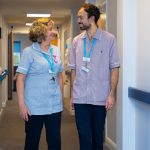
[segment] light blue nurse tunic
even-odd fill
[[[52,55],[54,62],[55,80],[52,80],[52,76],[50,73],[50,65],[43,55],[43,53],[49,56],[50,60],[51,59],[51,55],[50,51],[47,53],[43,51],[38,43],[33,43],[32,45],[24,49],[22,54],[21,56],[21,60],[16,72],[26,75],[24,87],[24,97],[25,103],[31,114],[32,115],[43,115],[55,113],[63,111],[62,110],[62,97],[59,83],[58,82],[58,73],[63,71],[63,68],[60,56],[60,52],[59,48],[53,45],[51,45],[49,49],[52,48]]]

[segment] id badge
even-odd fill
[[[54,74],[54,72],[49,69],[48,71],[50,74]]]
[[[82,70],[87,73],[89,72],[89,69],[84,66],[82,66],[81,70]]]
[[[49,79],[55,82],[56,80],[54,76],[53,76]]]
[[[83,57],[83,61],[86,62],[90,62],[90,58],[88,57]]]
[[[49,68],[50,80],[51,80],[55,82],[56,78],[56,76],[54,72],[52,72]]]

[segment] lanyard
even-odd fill
[[[54,64],[53,53],[52,52],[53,48],[50,48],[50,59],[49,56],[47,55],[48,54],[42,53],[44,57],[47,61],[49,65],[52,72],[53,74],[54,72]]]
[[[87,55],[86,52],[86,38],[84,38],[83,51],[85,59],[86,58],[90,58],[91,52],[93,48],[96,43],[96,39],[94,37],[92,40],[92,45]]]

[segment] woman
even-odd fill
[[[29,38],[33,43],[32,45],[24,49],[21,58],[20,64],[17,69],[17,91],[19,107],[20,112],[21,116],[25,122],[25,131],[26,135],[25,144],[25,150],[38,150],[41,133],[44,124],[45,125],[46,133],[46,139],[48,146],[48,150],[61,150],[61,144],[60,129],[61,123],[62,101],[62,73],[63,69],[60,57],[60,53],[59,48],[50,44],[56,34],[53,31],[54,22],[47,18],[41,18],[34,21],[29,31]]]

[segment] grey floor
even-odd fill
[[[24,140],[25,135],[24,134],[24,123],[22,119],[20,118],[18,110],[16,95],[16,93],[14,93],[14,97],[13,100],[11,100],[7,101],[7,106],[0,119],[0,150],[23,150]],[[63,112],[62,117],[62,127],[61,131],[62,139],[62,150],[79,150],[79,146],[78,137],[75,124],[74,116],[70,115],[68,111],[65,109]],[[43,130],[40,142],[40,146],[39,150],[47,150],[47,148],[45,140],[45,135],[44,128]],[[108,150],[105,146],[104,150]]]

